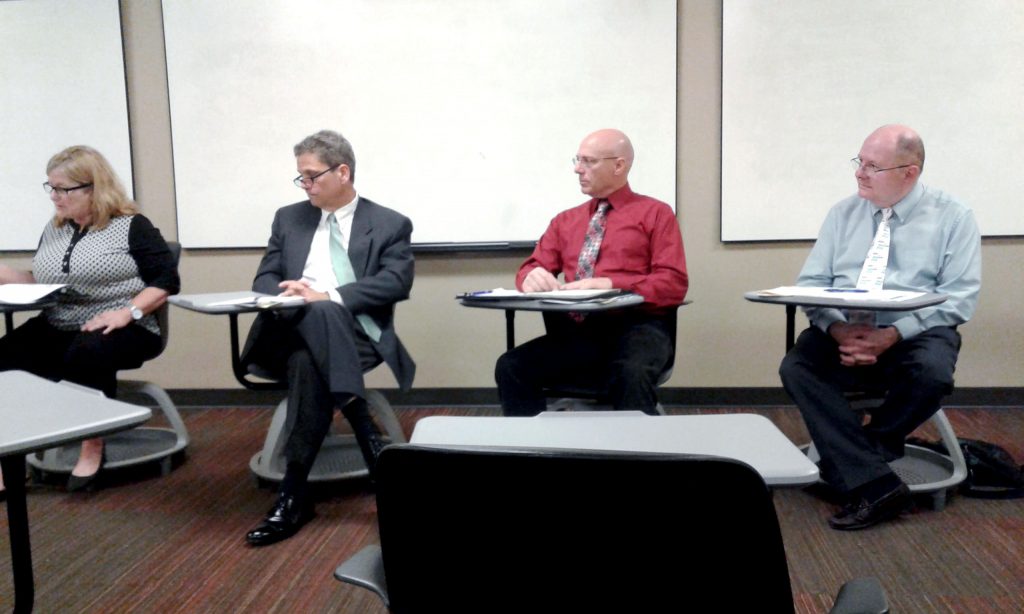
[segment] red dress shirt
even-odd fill
[[[688,286],[684,250],[678,222],[672,210],[666,203],[633,192],[627,184],[604,199],[610,203],[605,232],[596,263],[594,277],[610,277],[614,288],[624,289],[644,296],[646,308],[660,309],[678,306],[684,301]],[[574,281],[579,253],[582,248],[587,227],[600,199],[591,200],[562,212],[553,219],[531,255],[519,269],[515,283],[521,291],[524,278],[533,269],[539,266],[556,275],[563,272],[566,283]]]

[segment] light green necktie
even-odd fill
[[[332,264],[338,283],[342,286],[357,280],[351,262],[343,245],[341,232],[334,213],[329,213],[328,222],[330,230],[330,252]],[[381,330],[375,321],[368,314],[359,314],[355,316],[365,332],[373,341],[379,342],[381,335]]]

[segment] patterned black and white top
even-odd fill
[[[136,295],[146,287],[158,287],[174,295],[181,287],[173,256],[160,233],[144,215],[137,214],[114,217],[105,229],[80,228],[71,220],[59,228],[50,223],[46,225],[33,261],[33,274],[37,283],[67,283],[70,289],[59,295],[58,304],[44,311],[48,324],[60,330],[77,330],[89,319],[103,312],[125,308]],[[159,328],[155,315],[149,314],[137,323],[159,336]]]

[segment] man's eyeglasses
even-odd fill
[[[293,179],[293,183],[300,188],[306,189],[312,186],[318,178],[328,173],[337,169],[340,165],[336,165],[314,175],[308,177],[300,175]]]
[[[83,184],[65,188],[52,186],[49,182],[45,182],[42,184],[44,191],[48,194],[55,193],[59,197],[67,196],[71,192],[78,190],[93,187],[92,183]]]
[[[587,168],[591,168],[597,164],[601,160],[617,159],[617,157],[597,157],[599,158],[592,157],[576,156],[572,158],[573,168],[579,165]]]
[[[863,170],[867,175],[872,176],[877,173],[892,170],[906,168],[915,165],[909,164],[885,168],[879,168],[872,163],[865,164],[858,156],[849,161],[855,170]]]

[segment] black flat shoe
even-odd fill
[[[881,522],[895,518],[904,512],[913,507],[913,500],[908,487],[901,483],[898,487],[876,500],[871,502],[864,500],[846,506],[828,520],[829,524],[835,530],[857,530],[867,528]]]
[[[315,515],[312,505],[296,497],[282,494],[278,498],[274,506],[259,525],[247,533],[246,540],[251,546],[265,546],[282,541],[294,535]]]
[[[97,469],[93,474],[86,476],[78,476],[71,474],[69,477],[66,488],[69,493],[80,492],[93,492],[100,486],[100,477],[103,472],[106,461],[106,449],[105,445],[101,457],[101,461]]]

